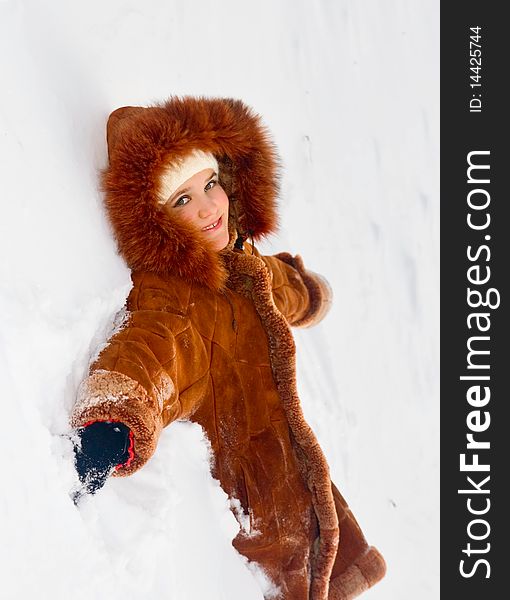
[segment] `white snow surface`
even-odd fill
[[[438,597],[439,479],[438,387],[439,269],[439,4],[437,0],[286,0],[254,2],[193,0],[87,0],[0,0],[0,159],[1,163],[0,276],[0,369],[2,396],[0,531],[1,599],[63,599],[261,600],[269,585],[230,545],[239,528],[225,494],[209,474],[208,444],[197,425],[176,422],[165,430],[154,458],[133,477],[110,479],[104,489],[75,508],[69,494],[76,484],[68,416],[91,357],[105,340],[130,288],[129,271],[119,258],[102,207],[97,171],[106,165],[105,124],[109,112],[122,105],[145,105],[177,93],[239,97],[262,114],[282,154],[281,232],[259,248],[268,254],[284,250],[303,255],[306,266],[326,276],[335,292],[335,303],[328,317],[314,329],[297,331],[298,384],[306,417],[317,434],[330,463],[332,477],[346,498],[370,542],[379,548],[388,562],[388,576],[363,597],[381,600],[428,600]]]

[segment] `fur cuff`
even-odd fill
[[[309,292],[309,309],[304,317],[297,321],[292,323],[292,327],[297,327],[306,328],[317,324],[324,318],[331,308],[333,297],[333,292],[327,280],[321,275],[306,269],[300,255],[293,256],[285,252],[276,255],[277,258],[288,264],[297,270]]]
[[[157,444],[162,427],[162,421],[159,410],[154,401],[140,384],[122,373],[113,371],[97,370],[82,382],[78,391],[78,398],[71,416],[71,425],[75,428],[81,427],[90,422],[101,421],[120,421],[130,428],[134,436],[134,459],[128,466],[120,468],[114,475],[128,475],[142,467],[154,452]]]

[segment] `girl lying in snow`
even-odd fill
[[[296,388],[295,346],[290,327],[308,327],[322,320],[331,303],[331,289],[322,277],[305,269],[302,258],[285,253],[262,257],[252,243],[276,229],[278,180],[276,151],[258,117],[239,100],[175,97],[163,104],[149,108],[125,107],[112,112],[107,125],[109,164],[103,175],[106,208],[122,254],[132,271],[133,287],[127,300],[128,322],[112,338],[91,367],[88,378],[82,383],[71,420],[82,441],[76,449],[76,466],[85,491],[94,494],[111,474],[124,477],[142,467],[155,451],[162,428],[181,418],[201,424],[210,442],[214,457],[213,473],[230,498],[238,499],[251,527],[241,529],[232,544],[251,561],[259,563],[279,589],[283,600],[327,600],[353,598],[383,577],[386,563],[376,549],[369,546],[342,496],[330,480],[327,462],[311,429],[304,420]]]

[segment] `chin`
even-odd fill
[[[225,231],[222,236],[218,237],[214,242],[214,248],[217,252],[222,250],[228,245],[230,237],[229,236],[228,231]]]

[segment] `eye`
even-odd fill
[[[173,207],[177,207],[186,205],[191,199],[190,196],[184,195],[180,197],[179,197],[173,205]]]
[[[211,179],[207,184],[205,188],[205,191],[208,191],[214,187],[218,182],[218,180],[216,179]]]

